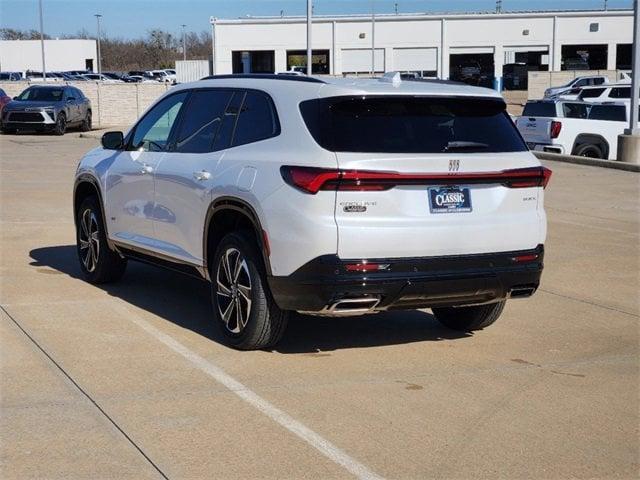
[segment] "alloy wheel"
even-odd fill
[[[80,256],[85,269],[89,272],[93,272],[97,267],[100,249],[99,238],[99,228],[96,215],[88,208],[83,214],[80,223],[79,237],[80,249]]]
[[[237,334],[241,333],[247,325],[251,311],[251,278],[248,264],[238,249],[230,247],[220,256],[216,274],[216,294],[219,313],[228,330],[232,333]]]

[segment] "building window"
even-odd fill
[[[591,23],[589,27],[589,31],[592,32],[598,32],[599,30],[599,23]]]
[[[312,55],[312,74],[330,74],[330,54],[329,50],[313,50]],[[307,60],[307,54],[306,50],[295,50],[293,51],[287,51],[287,70],[297,69],[295,67],[304,67],[304,72],[306,72]]]
[[[561,70],[605,70],[607,66],[608,45],[563,45],[561,52]]]

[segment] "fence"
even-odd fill
[[[59,85],[68,84],[80,89],[87,98],[91,101],[94,127],[124,126],[133,124],[146,109],[150,105],[161,95],[169,89],[171,85],[159,83],[133,83],[105,84],[94,82],[48,82],[48,84]],[[22,82],[0,82],[0,88],[13,97],[18,95],[31,84],[43,85],[43,82],[33,83]]]

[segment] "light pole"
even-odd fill
[[[312,17],[313,11],[312,0],[307,0],[307,75],[312,75]]]
[[[372,0],[371,3],[372,28],[371,43],[371,76],[373,77],[375,74],[375,0]]]
[[[186,25],[184,24],[182,24],[182,30],[183,50],[183,59],[185,62],[187,58],[186,49],[186,36],[185,29]]]
[[[640,97],[639,91],[640,87],[640,0],[634,0],[634,19],[633,30],[631,95],[629,121],[629,128],[625,130],[624,134],[618,137],[618,149],[617,160],[620,161],[640,164],[640,129],[638,126],[639,117]]]
[[[39,15],[40,33],[41,49],[42,67],[42,71],[43,81],[47,82],[46,81],[46,77],[45,54],[44,40],[43,21],[43,13],[42,0],[39,0]]]
[[[102,74],[101,61],[101,39],[100,18],[103,16],[100,14],[95,14],[94,16],[96,17],[97,21],[97,53],[98,59],[97,57],[98,67],[98,74]]]

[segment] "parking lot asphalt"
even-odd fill
[[[0,199],[1,477],[5,479],[44,478],[138,479],[147,478],[398,478],[637,478],[639,474],[639,280],[640,176],[635,173],[553,162],[545,163],[555,172],[546,193],[549,228],[545,268],[541,288],[532,299],[511,301],[495,326],[470,336],[443,329],[427,311],[402,312],[344,319],[295,316],[276,351],[238,352],[225,347],[211,324],[207,284],[133,262],[121,282],[97,287],[82,281],[75,253],[71,198],[74,170],[82,154],[99,142],[69,134],[63,137],[21,135],[0,137]]]

